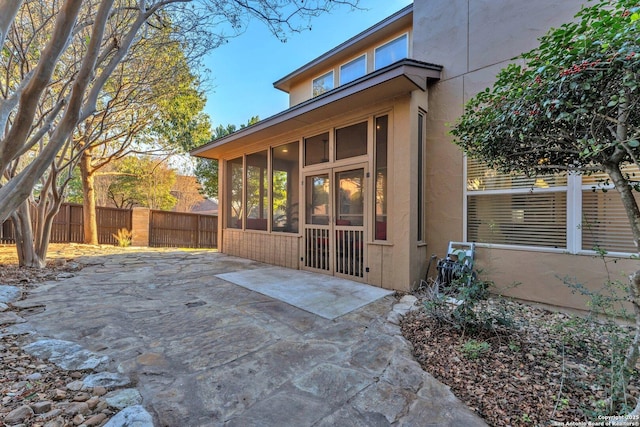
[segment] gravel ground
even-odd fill
[[[630,328],[616,325],[610,326],[583,318],[536,308],[503,299],[489,300],[480,309],[507,318],[511,323],[510,327],[494,326],[493,330],[480,332],[462,331],[445,322],[438,322],[423,309],[409,314],[402,324],[403,335],[414,345],[414,355],[423,368],[452,389],[455,395],[493,426],[527,426],[566,425],[602,421],[598,416],[609,413],[596,403],[610,396],[611,360],[622,355],[627,346],[614,344],[628,342],[632,332]],[[628,392],[628,405],[633,408],[640,385],[636,372]]]
[[[81,371],[65,371],[46,361],[39,360],[22,351],[21,347],[29,342],[25,336],[0,336],[0,424],[4,426],[40,427],[87,426],[103,426],[119,410],[109,406],[106,399],[110,390],[100,387],[87,388],[82,386],[81,379],[91,372]],[[53,245],[50,251],[51,260],[45,269],[18,268],[15,250],[12,246],[0,246],[0,285],[12,285],[22,289],[22,299],[41,282],[61,279],[72,275],[83,266],[68,255],[75,253],[116,253],[121,249],[107,246]],[[20,316],[20,309],[8,303],[7,307],[0,306],[0,314],[13,311]]]

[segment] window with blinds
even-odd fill
[[[501,174],[470,158],[467,162],[467,240],[475,242],[521,246],[536,246],[552,248],[567,248],[567,176],[563,174],[534,178],[516,174]]]
[[[597,247],[604,249],[608,252],[637,252],[633,240],[628,219],[620,198],[619,193],[615,190],[604,192],[600,190],[585,190],[582,195],[582,220],[581,229],[583,250],[593,250]],[[640,200],[636,194],[636,201]]]
[[[530,194],[512,194],[478,195],[468,196],[468,241],[525,246],[541,246],[557,248],[566,248],[567,244],[566,223],[567,223],[566,208],[567,199],[565,191],[556,193]]]
[[[598,247],[608,252],[637,253],[627,217],[618,193],[603,173],[575,177],[570,180],[563,174],[534,178],[513,174],[501,174],[476,161],[467,159],[467,240],[480,243],[567,249],[573,252],[593,250]],[[633,181],[640,181],[640,171],[635,165],[623,166],[623,172]],[[568,194],[573,194],[574,206],[568,206]],[[636,200],[640,201],[640,194],[636,194]]]
[[[558,174],[535,178],[530,177],[520,174],[503,174],[489,168],[475,159],[467,159],[467,191],[472,192],[499,190],[511,190],[522,189],[526,190],[556,187],[565,187],[567,184],[567,178],[566,174]]]
[[[582,222],[580,226],[582,237],[581,249],[586,250],[603,249],[609,252],[637,253],[630,228],[629,222],[619,194],[608,180],[607,174],[603,173],[582,176]],[[632,164],[626,164],[621,169],[631,182],[640,180],[640,172],[637,166]],[[635,192],[636,201],[640,201],[640,196]]]

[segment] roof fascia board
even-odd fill
[[[404,59],[367,75],[359,79],[325,93],[274,115],[253,125],[249,126],[190,151],[190,154],[196,156],[201,153],[234,141],[296,117],[382,83],[395,78],[404,77],[414,84],[417,89],[426,91],[428,82],[440,79],[441,66],[421,62],[409,59]]]

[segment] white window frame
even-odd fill
[[[577,216],[575,223],[579,233],[578,235],[579,239],[576,244],[576,254],[592,255],[596,254],[597,251],[582,249],[582,219],[583,197],[583,192],[592,192],[595,186],[596,191],[602,191],[604,190],[617,193],[617,191],[612,183],[607,184],[599,183],[596,185],[589,183],[583,184],[581,176],[576,176],[577,180],[576,187],[576,199],[579,201],[580,211]],[[637,252],[625,252],[607,251],[607,256],[618,257],[633,257],[637,255]]]
[[[311,91],[311,93],[312,97],[316,97],[321,95],[335,88],[335,75],[334,70],[331,70],[318,76],[312,80]],[[316,94],[314,88],[315,88],[315,84],[317,80],[326,78],[326,77],[330,75],[331,75],[331,80],[332,84],[331,88],[328,89]]]
[[[339,66],[339,85],[343,85],[344,84],[349,83],[367,74],[367,54],[365,53],[346,62]],[[348,82],[343,81],[343,69],[344,67],[353,63],[360,60],[364,58],[364,67],[363,74],[351,80],[347,81]]]
[[[404,37],[405,37],[406,47],[406,54],[405,58],[408,58],[410,56],[409,47],[410,49],[409,36],[410,36],[408,31],[394,38],[374,48],[374,71],[385,67],[379,67],[377,62],[378,56],[378,51],[382,48],[391,44]],[[389,63],[384,66],[390,65]]]

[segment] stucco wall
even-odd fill
[[[637,260],[617,260],[614,264],[612,258],[607,258],[608,265],[606,268],[603,259],[588,255],[574,255],[563,253],[535,252],[489,248],[478,248],[477,253],[477,266],[481,271],[481,276],[495,282],[493,292],[524,300],[581,310],[587,309],[586,303],[590,300],[577,292],[572,292],[571,288],[562,282],[567,277],[571,283],[579,283],[591,290],[601,290],[607,280],[618,281],[624,285],[628,284],[628,276],[639,268]],[[608,267],[611,275],[606,274]]]
[[[417,165],[416,154],[415,135],[416,122],[412,117],[416,115],[415,105],[426,103],[426,94],[422,92],[413,99],[410,95],[381,100],[372,104],[356,106],[349,112],[337,110],[323,121],[300,127],[291,132],[228,150],[222,156],[222,171],[226,160],[261,150],[269,146],[299,140],[302,148],[302,138],[368,119],[373,130],[373,118],[380,115],[388,115],[390,130],[388,157],[389,176],[388,187],[388,225],[386,242],[374,242],[371,227],[366,236],[367,257],[365,267],[370,268],[363,281],[372,285],[405,291],[409,290],[420,268],[426,256],[416,256],[415,219],[416,206],[415,197],[415,176]],[[301,268],[300,257],[304,254],[302,233],[293,235],[255,231],[246,231],[221,228],[221,252],[293,268]],[[374,165],[373,134],[371,131],[367,158],[347,159],[335,165],[345,166],[352,162],[359,164],[368,161],[370,176],[375,176]],[[372,196],[374,179],[369,179],[367,186],[367,222],[372,225],[374,208]],[[226,175],[222,172],[219,182],[220,188],[221,206],[225,206],[227,194],[225,190]],[[330,162],[302,169],[301,174],[330,167]],[[300,187],[297,192],[301,197],[304,193]]]
[[[393,288],[398,290],[407,291],[411,282],[411,243],[416,244],[411,239],[411,226],[413,215],[411,195],[411,171],[415,169],[409,161],[412,149],[410,142],[414,133],[410,115],[411,105],[410,98],[407,97],[395,105],[392,133],[394,139],[389,151],[393,155],[389,159],[390,168],[388,193],[391,198],[389,205],[389,243],[393,244],[393,250],[387,252],[391,259],[382,259],[382,268],[387,277],[392,279],[391,283]]]
[[[429,252],[443,256],[449,241],[463,239],[465,207],[464,196],[464,156],[452,142],[448,133],[449,127],[463,112],[464,103],[477,93],[492,84],[498,71],[517,55],[536,46],[538,38],[548,30],[570,20],[586,1],[582,0],[555,1],[551,0],[526,1],[522,0],[415,0],[414,7],[413,58],[443,66],[442,79],[429,88],[429,113],[427,117],[427,237]],[[595,288],[600,287],[604,278],[602,264],[591,257],[556,253],[480,248],[478,254],[485,276],[493,280],[502,288],[517,281],[521,285],[506,292],[512,296],[552,304],[584,309],[585,300],[569,291],[556,276],[580,274],[579,280]],[[615,263],[615,273],[624,276],[632,262]]]

